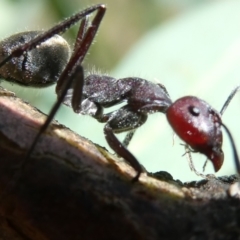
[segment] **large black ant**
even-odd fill
[[[41,135],[49,125],[62,102],[73,108],[73,112],[90,115],[100,122],[105,123],[104,132],[108,144],[118,155],[122,157],[138,172],[133,180],[137,180],[142,172],[142,166],[126,147],[134,134],[134,130],[146,122],[148,114],[159,112],[166,113],[168,121],[177,134],[191,149],[190,151],[199,152],[207,156],[213,164],[215,171],[219,170],[223,163],[224,156],[222,150],[222,136],[221,125],[225,128],[230,138],[237,170],[240,174],[239,160],[234,142],[228,128],[221,122],[221,115],[235,94],[238,88],[229,96],[220,114],[204,101],[196,97],[190,96],[184,97],[172,102],[166,89],[163,85],[153,83],[144,79],[133,77],[118,79],[112,77],[93,74],[84,77],[82,62],[94,38],[106,10],[105,5],[99,4],[86,9],[63,21],[47,31],[43,32],[37,31],[18,33],[0,42],[0,76],[8,80],[24,85],[39,86],[43,87],[57,82],[56,91],[58,98],[46,121],[40,129],[21,166],[23,168],[34,149]],[[69,47],[65,40],[56,34],[62,33],[81,19],[81,22],[72,55],[69,60]],[[104,114],[103,109],[116,105],[124,101],[125,105],[110,113]],[[127,137],[123,144],[117,139],[114,133],[126,132],[130,132]],[[88,16],[96,11],[96,14],[90,24]]]

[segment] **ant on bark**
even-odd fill
[[[25,158],[21,165],[21,170],[25,166],[41,135],[46,129],[52,120],[61,104],[63,103],[73,108],[74,112],[92,116],[101,123],[105,123],[104,132],[108,144],[118,155],[122,157],[136,170],[137,174],[133,180],[137,181],[142,171],[141,165],[126,147],[129,143],[136,129],[146,122],[148,114],[159,112],[165,113],[170,124],[179,137],[191,148],[191,152],[199,152],[207,156],[213,164],[215,171],[219,170],[223,163],[224,156],[222,150],[222,136],[221,125],[225,128],[232,145],[237,170],[240,174],[240,167],[239,160],[233,139],[228,129],[221,121],[221,115],[224,111],[239,88],[235,89],[230,95],[219,113],[204,101],[196,97],[191,96],[183,97],[173,103],[166,89],[162,84],[156,84],[141,78],[131,77],[121,79],[93,74],[84,77],[82,62],[95,36],[106,10],[105,5],[100,4],[88,8],[72,16],[45,32],[37,31],[18,33],[0,42],[0,77],[24,85],[43,87],[57,82],[56,91],[58,99],[45,122],[40,129]],[[62,33],[80,20],[81,22],[72,55],[69,60],[69,47],[66,41],[57,34]],[[112,112],[104,114],[104,109],[121,103],[126,102],[124,106]],[[122,144],[113,133],[129,132]],[[88,16],[96,11],[96,14],[90,24]]]

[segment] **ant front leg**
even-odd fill
[[[126,131],[133,131],[137,128],[141,126],[147,119],[147,115],[142,113],[137,113],[132,111],[127,107],[129,106],[125,106],[116,111],[111,113],[104,128],[105,137],[109,145],[118,155],[122,157],[136,170],[137,174],[132,180],[133,182],[137,181],[140,175],[143,171],[141,164],[138,161],[133,155],[117,138],[114,134],[115,133],[120,133]]]
[[[136,129],[133,130],[129,131],[131,132],[128,132],[123,141],[124,148],[125,146],[127,148],[129,145],[136,131]]]
[[[189,145],[185,144],[183,144],[185,148],[185,153],[183,154],[187,156],[188,163],[190,170],[194,172],[196,175],[206,179],[208,179],[208,175],[205,175],[197,171],[194,165],[192,160],[192,156],[191,153],[194,152],[192,149],[190,149]],[[206,165],[206,162],[208,161],[206,161],[204,165]]]
[[[111,126],[107,123],[104,128],[105,137],[109,145],[118,155],[122,157],[137,171],[137,175],[132,179],[133,182],[138,181],[139,177],[142,172],[142,167],[138,161],[124,145],[118,140],[114,134],[114,131]]]
[[[80,113],[84,115],[89,115],[97,120],[102,123],[106,123],[104,130],[106,140],[111,148],[113,149],[115,153],[122,157],[137,171],[137,175],[132,179],[133,182],[137,181],[139,177],[142,172],[142,167],[138,161],[130,152],[116,137],[113,133],[119,133],[127,131],[130,131],[130,135],[134,130],[144,124],[147,119],[147,115],[142,113],[136,113],[130,110],[128,106],[124,106],[118,110],[105,114],[103,114],[103,107],[99,103],[93,102],[87,98],[82,101]],[[64,100],[64,104],[69,105],[69,99],[72,95],[71,91],[68,96]]]

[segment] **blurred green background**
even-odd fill
[[[131,76],[136,76],[163,83],[167,88],[173,100],[185,95],[195,95],[204,99],[214,107],[219,110],[232,89],[240,83],[240,0],[150,0],[114,1],[106,0],[102,3],[107,4],[107,12],[100,27],[95,43],[91,48],[84,62],[85,69],[109,74],[116,78]],[[149,171],[166,170],[181,180],[191,180],[199,178],[189,170],[186,158],[182,156],[184,148],[178,144],[182,141],[176,139],[173,146],[173,133],[162,113],[152,115],[144,126],[139,129],[130,146],[130,150]],[[29,30],[38,30],[47,29],[64,18],[80,10],[100,2],[96,1],[56,0],[1,0],[0,5],[1,12],[0,17],[1,24],[0,35],[2,39],[14,33]],[[59,121],[80,134],[99,144],[109,148],[104,138],[103,125],[87,116],[78,116],[70,109],[63,106],[56,117]],[[25,100],[30,102],[44,112],[48,113],[56,98],[54,87],[43,89],[23,88],[2,81],[1,85],[12,91]],[[240,96],[237,96],[223,117],[223,121],[231,130],[238,146],[240,146],[239,128],[240,112],[239,106]],[[224,135],[225,164],[217,175],[231,174],[235,173],[231,151],[227,137]],[[206,157],[199,154],[193,154],[194,162],[199,172]],[[77,26],[64,35],[72,45],[74,43]],[[207,173],[213,173],[212,165],[208,164]],[[125,137],[122,133],[120,138]]]

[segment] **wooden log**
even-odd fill
[[[240,204],[239,199],[229,195],[228,190],[233,183],[239,181],[238,177],[230,177],[220,180],[213,177],[197,183],[183,184],[168,177],[160,180],[143,173],[138,182],[132,184],[131,179],[136,175],[135,171],[121,159],[111,154],[107,150],[76,134],[55,121],[42,136],[37,145],[23,172],[19,172],[18,166],[37,133],[46,116],[11,93],[1,88],[0,93],[0,239],[8,240],[12,239],[59,240],[120,239],[152,240],[157,239],[238,239],[240,235]]]

